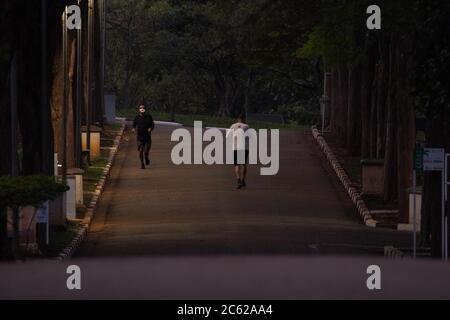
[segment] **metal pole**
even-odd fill
[[[448,218],[449,217],[445,216],[445,222],[444,220],[445,224],[445,260],[447,263],[448,259]]]
[[[93,23],[92,18],[93,12],[93,5],[92,0],[88,0],[88,52],[87,57],[88,61],[87,66],[87,85],[88,91],[86,117],[86,151],[88,152],[87,157],[88,165],[90,162],[90,155],[91,143],[90,138],[91,130],[90,125],[91,127],[91,120],[92,98],[92,62],[91,58],[92,54],[92,39]]]
[[[77,72],[76,95],[76,119],[75,126],[76,124],[75,131],[75,151],[76,149],[75,155],[76,167],[81,168],[81,153],[82,149],[81,142],[81,103],[82,91],[81,93],[82,85],[82,67],[81,65],[82,61],[81,57],[82,51],[82,32],[81,28],[77,30]],[[78,6],[80,6],[81,0],[78,0]]]
[[[416,212],[416,170],[413,170],[413,258],[416,259],[417,247],[417,243],[416,241],[417,239]]]
[[[446,183],[445,170],[441,170],[442,182],[442,193],[441,210],[442,212],[441,217],[441,221],[442,225],[441,227],[441,231],[442,255],[442,259],[445,260],[445,255],[446,241],[447,243],[445,236],[446,238],[445,230],[446,232],[445,223],[445,191]],[[444,159],[445,161],[445,156]]]
[[[324,132],[325,122],[325,105],[324,103],[326,102],[322,102],[322,136]]]
[[[15,53],[11,62],[10,79],[10,92],[11,100],[10,98],[11,108],[11,176],[18,176],[17,157],[17,107],[17,56]]]
[[[62,123],[62,146],[61,150],[62,162],[62,182],[65,183],[67,182],[67,146],[66,142],[67,136],[67,103],[68,105],[67,96],[67,91],[68,85],[67,80],[67,69],[68,71],[67,62],[67,24],[66,26],[67,20],[67,8],[66,6],[63,16],[63,31],[62,29],[63,37],[63,88],[64,86],[63,95],[63,100]]]
[[[450,156],[450,154],[446,154],[445,159],[445,170],[443,174],[445,183],[444,186],[444,198],[445,224],[445,261],[448,261],[448,204],[447,206],[448,200],[448,185],[450,184],[448,180],[448,163]]]
[[[49,221],[47,221],[46,226],[46,245],[49,245],[50,241],[49,232]],[[47,210],[49,210],[49,206],[47,202]]]
[[[102,0],[102,43],[101,64],[101,85],[100,89],[101,97],[101,107],[103,111],[104,114],[105,111],[105,104],[104,100],[105,94],[104,90],[105,84],[105,56],[106,34],[106,0]]]

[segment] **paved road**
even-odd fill
[[[231,166],[174,166],[170,159],[171,148],[174,144],[170,142],[171,127],[158,126],[154,134],[151,168],[143,171],[139,167],[135,139],[127,133],[121,147],[104,194],[89,234],[77,253],[77,257],[187,255],[239,255],[352,254],[382,254],[383,245],[409,246],[410,235],[392,230],[366,228],[361,222],[343,190],[330,172],[320,152],[308,134],[297,132],[282,132],[280,144],[280,172],[276,177],[260,176],[258,167],[251,167],[246,190],[236,190]]]

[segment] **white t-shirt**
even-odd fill
[[[247,124],[239,122],[234,124],[230,127],[229,133],[231,133],[232,131],[233,137],[233,149],[234,151],[239,150],[249,150],[249,143],[248,139],[245,139],[245,135],[239,134],[240,129],[241,130],[245,133],[250,127]]]

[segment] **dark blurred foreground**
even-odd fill
[[[8,264],[0,264],[0,299],[163,299],[188,300],[272,299],[276,300],[319,299],[450,299],[450,266],[440,261],[387,260],[370,258],[311,258],[280,256],[253,257],[247,256],[225,257],[186,257],[98,259],[91,259],[62,262],[51,261]],[[69,276],[66,272],[67,266],[77,264],[81,269],[81,290],[68,291],[66,283]],[[369,276],[366,272],[369,265],[378,265],[381,269],[381,290],[372,291],[367,289],[366,282]]]

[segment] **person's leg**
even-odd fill
[[[247,168],[249,160],[249,152],[247,149],[245,152],[245,163],[242,167],[242,178],[241,176],[242,182],[242,186],[245,187],[247,187],[246,186]]]
[[[242,188],[242,165],[237,165],[235,166],[235,170],[237,181],[237,188],[240,189]]]
[[[147,143],[145,147],[145,157],[146,165],[150,165],[150,161],[149,154],[151,149],[152,143],[151,138]]]
[[[235,170],[235,174],[237,181],[237,188],[240,189],[242,188],[241,171],[241,165],[239,165],[238,156],[238,151],[234,151],[234,160]]]
[[[138,142],[139,160],[140,158],[141,165],[141,169],[145,169],[144,158],[144,147],[142,143],[143,142]]]
[[[247,165],[243,165],[242,168],[243,166],[242,171],[242,183],[243,187],[246,187],[246,183],[247,171]]]

